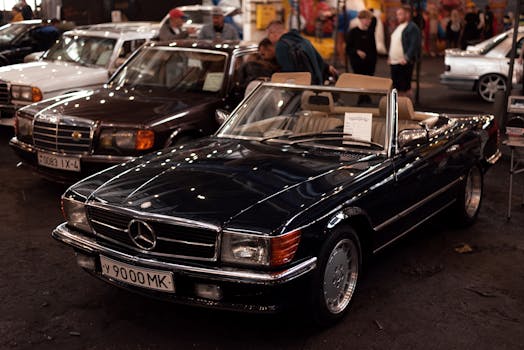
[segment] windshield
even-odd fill
[[[223,137],[250,139],[268,142],[278,142],[298,144],[310,143],[341,147],[356,146],[381,150],[384,148],[385,140],[387,105],[387,97],[385,93],[378,93],[320,88],[288,87],[267,84],[256,90],[250,98],[242,103],[219,131],[218,136]]]
[[[107,38],[84,36],[78,36],[63,36],[57,43],[53,45],[45,55],[43,60],[54,61],[74,62],[81,65],[107,67],[114,51],[116,40]]]
[[[23,24],[10,23],[0,27],[0,40],[6,42],[12,41],[15,38],[23,33],[27,30],[27,26]]]
[[[224,78],[227,54],[205,50],[164,47],[145,47],[114,76],[110,82],[110,86],[151,87],[166,89],[173,92],[202,92],[215,93],[221,90]]]

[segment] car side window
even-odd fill
[[[120,49],[119,54],[119,58],[127,59],[133,52],[143,44],[147,41],[143,39],[139,39],[137,40],[131,40],[125,41]]]
[[[234,88],[240,87],[241,88],[245,88],[245,81],[251,78],[247,76],[248,67],[253,63],[261,59],[257,51],[240,54],[233,57],[233,68],[232,83]],[[253,77],[254,79],[258,77]]]

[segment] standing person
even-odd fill
[[[19,4],[19,6],[21,9],[22,15],[24,20],[29,20],[33,19],[34,16],[33,13],[31,6],[27,4],[26,0],[21,0]]]
[[[12,9],[12,18],[10,22],[16,22],[23,21],[22,9],[19,6],[15,5]]]
[[[312,83],[316,85],[322,85],[329,75],[336,76],[339,74],[334,67],[325,63],[321,56],[307,39],[303,38],[297,30],[293,29],[287,32],[283,23],[279,21],[273,21],[268,25],[267,30],[268,38],[275,46],[275,51],[277,63],[281,68],[281,72],[310,72],[312,77]]]
[[[184,20],[185,14],[180,10],[175,8],[169,11],[169,20],[164,23],[160,29],[159,34],[159,39],[163,41],[175,40],[176,39],[184,39],[189,36],[190,32],[194,32],[193,28],[189,31],[183,29]]]
[[[458,9],[453,9],[451,13],[449,22],[447,24],[446,28],[447,48],[459,48],[459,43],[460,35],[463,27],[461,18]]]
[[[206,24],[202,29],[199,35],[199,39],[218,40],[239,40],[239,35],[237,30],[230,24],[224,22],[224,16],[221,7],[214,7],[212,10],[212,24]]]
[[[464,18],[465,23],[462,38],[461,49],[465,50],[467,46],[471,43],[480,40],[480,33],[478,28],[480,24],[480,19],[477,11],[476,10],[476,6],[474,2],[468,2],[466,7],[467,12]]]
[[[495,18],[493,13],[491,10],[489,5],[485,5],[484,18],[484,39],[486,39],[491,38],[494,34],[494,30]]]
[[[397,90],[401,96],[406,96],[411,97],[411,82],[413,69],[415,61],[419,58],[421,46],[421,34],[419,29],[416,24],[411,21],[411,8],[406,5],[398,9],[396,14],[399,24],[391,35],[388,63],[390,64],[393,85]]]
[[[361,10],[358,15],[359,21],[358,26],[351,29],[348,34],[346,40],[346,52],[349,58],[352,69],[357,74],[370,75],[374,75],[377,58],[377,53],[375,37],[375,31],[377,20],[369,10]]]

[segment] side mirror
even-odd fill
[[[428,142],[429,138],[428,131],[425,129],[406,129],[399,132],[398,141],[399,148],[410,146],[416,146]]]
[[[217,109],[215,112],[215,119],[218,124],[221,125],[229,118],[230,114],[230,113],[226,111],[221,109]]]

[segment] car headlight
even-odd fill
[[[105,149],[113,149],[115,148],[123,150],[148,150],[154,146],[154,132],[151,130],[129,130],[107,129],[103,129],[100,135],[100,146]]]
[[[14,100],[20,100],[32,102],[37,102],[41,101],[43,97],[42,93],[40,89],[36,87],[21,85],[11,85],[11,98]]]
[[[279,236],[272,237],[226,231],[223,232],[221,248],[221,259],[223,262],[248,265],[271,266],[277,266],[282,265],[292,260],[298,248],[301,235],[301,230],[295,230]]]
[[[15,124],[15,131],[17,136],[23,136],[21,137],[28,136],[32,136],[33,128],[32,119],[28,118],[22,117],[18,114],[16,115]]]
[[[91,233],[92,229],[89,223],[86,212],[84,203],[75,199],[63,196],[61,200],[61,206],[63,215],[67,222],[67,224],[80,230]]]

